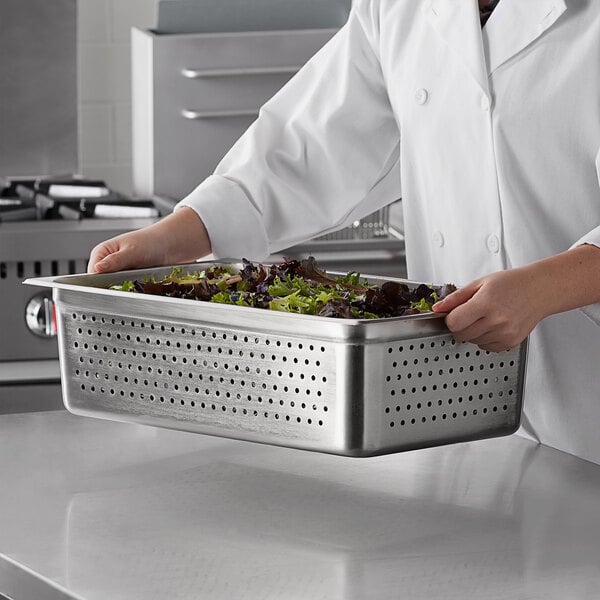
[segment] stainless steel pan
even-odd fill
[[[525,366],[526,344],[502,354],[488,353],[471,344],[456,342],[438,315],[429,314],[370,320],[335,319],[108,290],[108,286],[130,279],[153,275],[160,279],[171,272],[172,267],[98,275],[77,275],[28,279],[25,284],[52,287],[57,313],[64,404],[73,413],[350,456],[368,456],[513,433],[519,427]]]

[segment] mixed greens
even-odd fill
[[[201,271],[183,273],[183,267],[174,268],[170,276],[158,281],[154,278],[124,282],[110,288],[115,290],[158,295],[303,314],[340,318],[370,319],[392,317],[429,312],[434,303],[456,289],[453,285],[433,286],[422,284],[412,288],[402,282],[387,281],[380,285],[371,284],[361,279],[359,274],[351,272],[343,276],[331,276],[319,267],[312,256],[305,260],[287,259],[283,262],[271,265],[255,264],[243,258],[242,267],[215,264]]]

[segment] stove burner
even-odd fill
[[[0,181],[0,222],[60,219],[65,220],[78,220],[96,217],[102,218],[157,217],[159,213],[153,200],[130,198],[118,192],[110,190],[104,181],[92,180],[70,176],[56,176],[32,179],[6,178]]]
[[[0,198],[0,222],[13,221],[33,220],[37,218],[37,210],[34,202],[18,198]]]

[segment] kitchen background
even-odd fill
[[[131,78],[131,27],[146,29],[154,27],[156,23],[156,0],[78,0],[77,29],[79,112],[79,156],[80,172],[89,177],[107,180],[111,186],[127,194],[132,193]]]
[[[149,225],[211,173],[221,157],[256,117],[259,108],[344,24],[350,8],[350,0],[56,0],[6,0],[0,9],[0,76],[11,83],[0,95],[0,296],[3,310],[0,315],[0,413],[61,407],[60,380],[55,309],[50,291],[22,285],[26,278],[85,273],[90,250],[98,243],[126,231]],[[396,202],[337,231],[285,250],[267,260],[314,255],[323,268],[402,277],[405,269],[400,202]],[[65,184],[69,192],[53,193],[56,183]]]
[[[243,598],[415,599],[460,599],[599,600],[600,519],[598,513],[600,471],[595,465],[516,436],[359,460],[123,423],[73,417],[62,409],[55,312],[50,291],[22,284],[26,277],[56,277],[84,271],[93,242],[145,224],[151,219],[88,217],[46,208],[45,187],[31,199],[0,183],[0,199],[6,203],[0,213],[0,536],[0,600],[135,599]],[[0,177],[24,175],[13,166],[26,167],[26,176],[63,174],[72,167],[89,178],[98,178],[127,195],[134,192],[133,114],[140,105],[132,99],[131,28],[143,33],[157,25],[158,0],[1,0],[0,9]],[[397,235],[372,220],[326,240],[312,240],[303,247],[334,268],[392,275],[403,269],[401,202],[394,203]],[[358,365],[397,369],[382,388],[389,413],[372,404],[375,417],[364,420],[360,404],[357,422],[382,423],[389,440],[404,428],[396,418],[400,407],[395,384],[406,372],[388,352],[380,366],[370,357]],[[419,361],[450,360],[446,374],[467,383],[460,355],[440,347],[415,353]],[[193,0],[213,7],[261,3],[288,3],[301,8],[343,0]],[[299,379],[319,366],[305,345],[275,351],[275,342],[266,356],[307,361]],[[60,5],[77,5],[77,15],[60,21],[57,35],[46,16]],[[54,60],[44,33],[68,44],[66,67]],[[428,417],[422,431],[434,431],[435,405],[405,406]],[[7,35],[7,13],[28,10],[14,37]],[[181,65],[160,73],[192,88],[200,82],[181,78]],[[351,412],[342,413],[323,407],[331,423],[351,423]],[[183,118],[180,103],[172,118],[194,132],[204,124]],[[39,42],[38,54],[23,67],[16,55]],[[49,101],[41,92],[47,72],[58,88]],[[360,378],[345,367],[343,394]],[[253,351],[242,350],[239,364],[256,367]],[[308,441],[320,427],[298,418]],[[506,414],[498,394],[488,415]],[[354,342],[337,355],[341,357],[359,356]],[[476,422],[443,416],[435,424]],[[80,377],[101,378],[96,364]],[[240,78],[257,93],[261,86],[245,75]],[[180,150],[180,133],[170,136],[171,148]],[[137,367],[155,368],[142,354]],[[18,95],[15,73],[27,83]],[[103,332],[97,323],[82,339]],[[86,350],[85,359],[90,366],[98,356]],[[292,409],[304,418],[304,403]],[[334,437],[354,442],[355,435]],[[230,126],[219,121],[214,131]],[[320,371],[329,373],[329,358]],[[199,108],[192,96],[189,108]],[[285,335],[275,330],[274,341]]]
[[[164,33],[164,26],[176,24],[170,32],[174,33],[185,32],[185,27],[173,8],[177,4],[189,17],[189,32],[201,31],[203,26],[208,31],[227,31],[259,28],[261,20],[267,24],[266,29],[280,29],[327,28],[337,29],[345,20],[352,0],[309,0],[301,3],[288,0],[256,0],[245,2],[234,0],[219,3],[220,7],[215,9],[213,3],[204,1],[168,0],[161,2],[157,0],[77,0],[78,95],[79,125],[79,171],[87,177],[104,179],[114,188],[126,194],[137,192],[133,179],[132,110],[132,82],[131,31],[133,27],[143,30],[157,29]],[[207,15],[205,24],[197,28],[198,16],[202,11]],[[309,51],[308,56],[323,42],[319,42]],[[230,16],[237,12],[237,17]]]

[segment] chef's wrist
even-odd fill
[[[156,238],[155,243],[162,245],[163,264],[172,264],[192,262],[211,253],[211,245],[209,236],[204,224],[195,211],[187,207],[182,207],[153,226]]]

